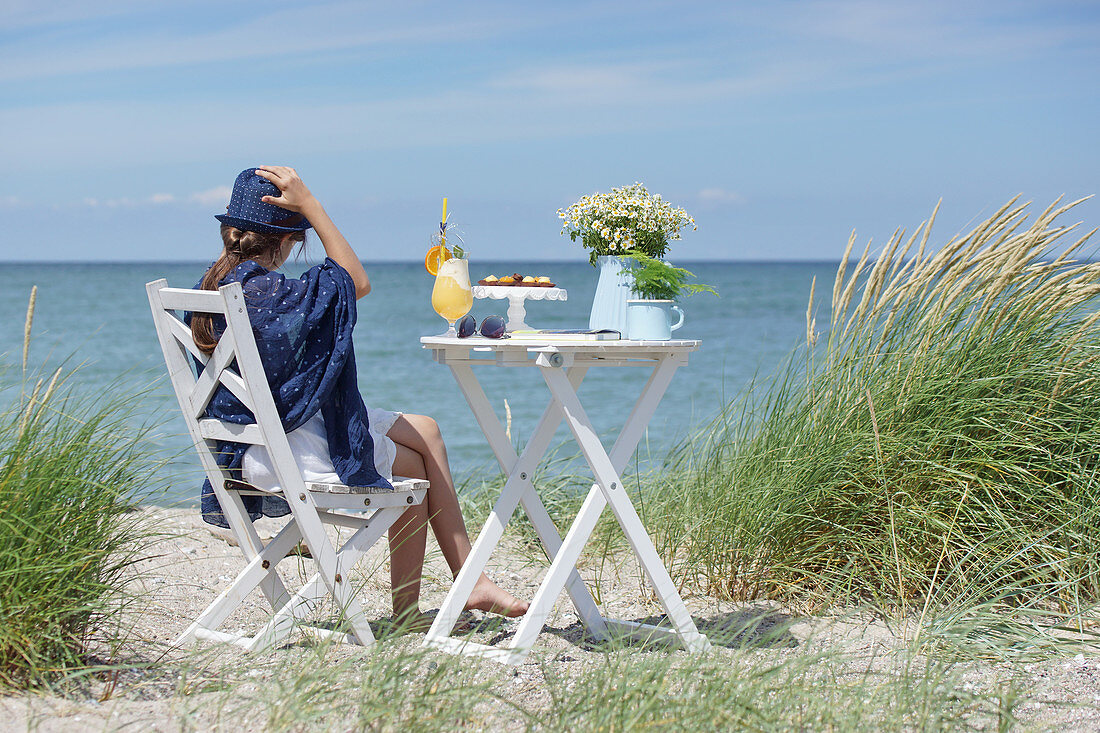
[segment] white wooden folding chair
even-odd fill
[[[178,402],[204,469],[248,564],[177,640],[177,645],[205,639],[232,643],[254,652],[282,642],[299,625],[318,635],[350,643],[371,644],[375,639],[354,594],[350,574],[357,563],[409,506],[424,501],[428,481],[395,478],[393,491],[331,484],[305,484],[294,458],[272,397],[250,325],[240,284],[234,282],[215,291],[169,288],[165,279],[146,284],[156,330]],[[252,485],[232,480],[215,459],[218,440],[266,446],[292,516],[284,528],[265,545],[253,526],[240,497],[249,495],[272,496]],[[255,636],[220,632],[219,628],[257,586],[271,604],[274,615]],[[318,570],[293,596],[287,591],[275,567],[300,540],[305,540]],[[214,352],[208,356],[196,346],[180,311],[221,315],[227,326]],[[233,394],[256,416],[254,424],[240,425],[205,417],[205,411],[220,384]],[[312,608],[331,596],[350,629],[346,633],[306,626],[303,621]],[[350,538],[337,550],[326,533],[325,524],[354,529]],[[196,378],[188,354],[206,366]]]

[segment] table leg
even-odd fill
[[[505,475],[510,477],[517,473],[533,475],[555,432],[563,417],[560,407],[551,399],[525,450],[532,450],[533,461],[520,460],[508,439],[507,434],[469,365],[450,365],[455,377]],[[528,491],[524,492],[520,501],[550,559],[554,559],[562,544],[559,533],[532,484]],[[587,631],[598,639],[607,638],[607,630],[597,606],[575,567],[567,578],[566,589]],[[578,366],[567,369],[567,377],[574,390],[580,386],[588,370],[587,366]]]
[[[540,364],[540,370],[553,396],[565,412],[565,418],[596,478],[598,487],[615,515],[643,569],[652,584],[667,615],[685,647],[695,650],[710,648],[706,638],[699,633],[623,487],[618,470],[603,447],[570,382],[559,368]],[[616,457],[622,459],[622,454],[634,435],[640,436],[646,426],[639,418],[651,416],[677,365],[668,358],[654,372],[621,434],[621,449]],[[583,544],[588,538],[577,533],[577,540]],[[548,592],[555,590],[546,583]],[[577,551],[570,545],[570,553]]]
[[[575,566],[575,560],[568,564],[569,570],[566,580],[565,588],[583,625],[588,633],[596,639],[604,640],[608,638],[607,627],[595,601],[588,590]],[[553,521],[535,491],[531,490],[521,499],[522,505],[547,553],[547,557],[552,561],[555,561],[563,546],[563,542]]]
[[[589,537],[594,529],[607,502],[598,488],[593,487],[582,506],[544,578],[518,628],[511,645],[522,658],[533,645],[563,588],[570,572],[575,572],[575,566]],[[601,615],[600,621],[604,629],[604,638],[607,638],[606,625]]]
[[[551,557],[552,563],[523,620],[513,641],[515,649],[526,649],[532,646],[561,591],[563,573],[574,568],[607,502],[597,484],[593,484],[581,509],[568,532],[560,551]],[[677,360],[665,359],[654,368],[633,409],[611,450],[610,459],[616,473],[620,474],[635,451],[647,425],[679,365]],[[569,385],[575,391],[580,383],[570,378]]]
[[[676,371],[687,359],[670,357],[663,360],[655,366],[633,407],[609,454],[611,462],[617,472],[621,473],[636,450],[638,445],[664,394],[670,385]]]
[[[555,542],[560,546],[556,531],[532,484],[532,477],[562,418],[561,410],[554,404],[548,406],[521,456],[517,457],[469,366],[451,366],[461,388],[498,458],[508,475],[504,488],[472,548],[425,639],[426,646],[448,637],[464,607],[465,603],[518,505],[522,501],[529,515],[539,517],[536,527],[548,551],[553,554],[557,548],[551,549]],[[597,630],[606,633],[597,609],[578,574],[573,570],[570,585],[571,594],[581,616]],[[584,370],[578,370],[570,376],[578,383],[583,379]],[[510,472],[507,465],[509,453],[512,457]]]

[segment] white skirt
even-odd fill
[[[342,483],[333,466],[328,447],[326,426],[319,410],[315,415],[299,428],[287,434],[291,450],[305,482],[328,483]],[[402,413],[368,407],[369,431],[374,443],[374,455],[376,471],[389,481],[393,480],[392,470],[397,448],[387,434]],[[245,454],[242,467],[243,478],[247,482],[267,491],[281,491],[268,450],[262,446],[251,446]]]

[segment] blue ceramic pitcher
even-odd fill
[[[590,315],[589,328],[594,330],[605,329],[615,330],[625,335],[626,325],[626,302],[632,296],[631,284],[628,273],[631,261],[617,256],[601,256],[596,259],[599,267],[599,276]]]

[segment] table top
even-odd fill
[[[425,336],[420,339],[422,346],[427,349],[471,349],[481,351],[500,351],[513,350],[540,351],[544,350],[563,351],[608,352],[627,354],[633,351],[650,352],[657,350],[678,351],[693,351],[699,348],[701,341],[680,339],[666,340],[631,340],[625,339],[603,340],[582,340],[546,337],[540,339],[528,338],[515,338],[491,339],[480,336],[474,336],[463,338],[439,336]]]

